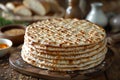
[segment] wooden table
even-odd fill
[[[95,76],[96,77],[92,77],[92,78],[88,80],[120,80],[120,43],[118,44],[117,44],[113,46],[111,46],[111,48],[115,54],[113,63],[109,69],[104,72],[100,74]],[[0,58],[0,80],[43,80],[41,79],[36,78],[29,76],[25,75],[18,72],[17,72],[10,67],[9,62],[8,60],[9,56],[5,56],[7,57]],[[14,51],[13,49],[11,52]],[[85,80],[87,79],[82,79]]]

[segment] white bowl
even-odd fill
[[[8,52],[12,46],[12,41],[8,39],[2,38],[0,38],[0,44],[3,43],[8,45],[8,47],[6,48],[0,48],[0,57],[2,57],[8,53]]]

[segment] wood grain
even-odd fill
[[[117,46],[111,46],[111,48],[114,52],[115,53],[114,62],[111,67],[106,70],[107,71],[103,72],[102,73],[97,75],[93,77],[90,78],[92,79],[85,79],[87,78],[81,79],[77,79],[76,77],[76,80],[120,80],[120,44],[115,45]],[[8,59],[9,59],[9,55],[7,56],[6,56],[2,58],[0,58],[0,80],[42,80],[44,79],[37,78],[30,76],[22,74],[14,70],[10,67]],[[13,52],[20,51],[21,49],[21,47],[18,47],[17,49],[10,51]],[[91,76],[90,74],[89,76]]]
[[[91,80],[107,80],[107,79],[104,72],[100,75],[98,75],[92,78]]]
[[[114,61],[110,68],[106,71],[106,73],[108,80],[120,80],[120,43],[118,44],[117,44],[114,46],[110,46],[113,51],[114,51],[115,55]]]
[[[29,75],[40,78],[50,80],[56,80],[54,79],[61,80],[74,80],[85,79],[89,79],[95,76],[99,76],[100,73],[104,73],[102,72],[109,68],[113,60],[113,54],[111,50],[109,49],[105,59],[101,64],[93,68],[86,70],[82,71],[66,72],[55,72],[47,70],[46,70],[32,66],[25,62],[24,62],[22,58],[21,59],[20,51],[18,51],[12,54],[9,59],[10,64],[12,67],[14,69],[21,73]],[[104,80],[106,78],[104,77],[100,77]]]
[[[12,69],[9,64],[9,55],[5,55],[7,56],[0,58],[0,80],[42,80],[37,78],[36,78],[29,76],[21,74]]]

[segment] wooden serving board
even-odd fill
[[[55,79],[60,80],[76,80],[87,79],[95,76],[101,73],[110,67],[112,62],[113,62],[113,56],[114,56],[113,52],[109,49],[106,56],[105,60],[99,65],[93,68],[86,70],[82,71],[66,72],[55,72],[43,69],[36,67],[33,66],[28,64],[29,63],[24,62],[20,55],[20,49],[17,50],[10,56],[9,61],[12,68],[21,73],[32,76],[37,77],[42,79],[53,80],[57,80]]]

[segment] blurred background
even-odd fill
[[[6,8],[6,5],[9,6],[7,8],[11,7],[11,5],[7,5],[9,3],[13,3],[14,7],[18,7],[19,6],[24,5],[23,2],[24,1],[26,0],[0,0],[0,9],[1,9],[0,14],[1,14],[0,16],[5,19],[8,20],[22,23],[23,22],[27,24],[31,23],[35,21],[51,18],[56,17],[61,17],[65,18],[67,13],[66,11],[67,9],[70,5],[68,5],[70,0],[38,0],[41,1],[53,2],[56,4],[54,4],[52,9],[54,10],[49,10],[49,13],[46,9],[46,14],[42,15],[39,15],[34,12],[34,10],[29,12],[29,17],[27,14],[23,14],[25,13],[23,9],[25,8],[22,7],[21,9],[23,10],[20,10],[18,9],[20,8],[16,8],[19,10],[15,10],[14,11],[13,6],[12,8],[13,10],[8,10],[11,12],[8,12],[2,7],[4,5]],[[79,10],[77,11],[79,15],[83,14],[81,19],[87,19],[88,14],[91,18],[90,11],[92,11],[92,9],[91,4],[95,2],[98,2],[103,4],[102,8],[101,6],[101,11],[105,13],[104,14],[107,19],[106,25],[99,25],[103,27],[108,31],[110,31],[115,33],[120,31],[120,0],[79,0],[79,5],[81,12]],[[95,18],[93,15],[92,17],[95,19]],[[69,16],[70,18],[71,16],[71,15]],[[72,17],[76,17],[74,16],[73,16]],[[1,3],[2,5],[1,7]],[[21,11],[21,13],[19,12]],[[88,20],[90,20],[89,18]],[[95,23],[97,23],[96,21]],[[57,1],[57,4],[56,3]],[[57,6],[57,9],[56,7]],[[53,9],[54,8],[56,9]],[[92,19],[91,20],[92,22]]]
[[[103,9],[105,12],[111,12],[120,13],[120,0],[82,0],[80,1],[85,1],[87,4],[88,6],[90,3],[97,2],[102,2],[104,4]],[[67,6],[67,2],[66,4],[67,0],[57,0],[60,4],[61,6],[62,4],[62,7],[66,8]],[[4,3],[4,4],[8,2],[17,1],[22,2],[22,0],[0,0],[0,3]]]
[[[56,18],[75,18],[88,20],[102,27],[106,30],[107,35],[106,38],[109,46],[113,46],[109,48],[111,48],[115,53],[114,58],[115,61],[112,63],[114,63],[109,70],[105,72],[105,76],[104,74],[101,74],[105,77],[98,76],[98,80],[108,79],[113,80],[120,80],[120,56],[119,57],[120,49],[120,0],[0,0],[0,39],[4,38],[9,40],[13,43],[13,47],[11,51],[8,53],[12,54],[15,53],[16,55],[16,51],[21,51],[21,48],[24,41],[24,38],[26,27],[34,22],[43,20],[47,19]],[[8,56],[3,57],[3,56],[7,54],[4,51],[4,55],[2,55],[3,58],[0,58],[0,80],[17,80],[19,77],[19,80],[38,80],[36,77],[36,79],[31,77],[14,72],[9,66],[9,61]],[[112,58],[113,57],[111,57],[110,62]],[[8,49],[8,48],[9,47],[5,48]]]

